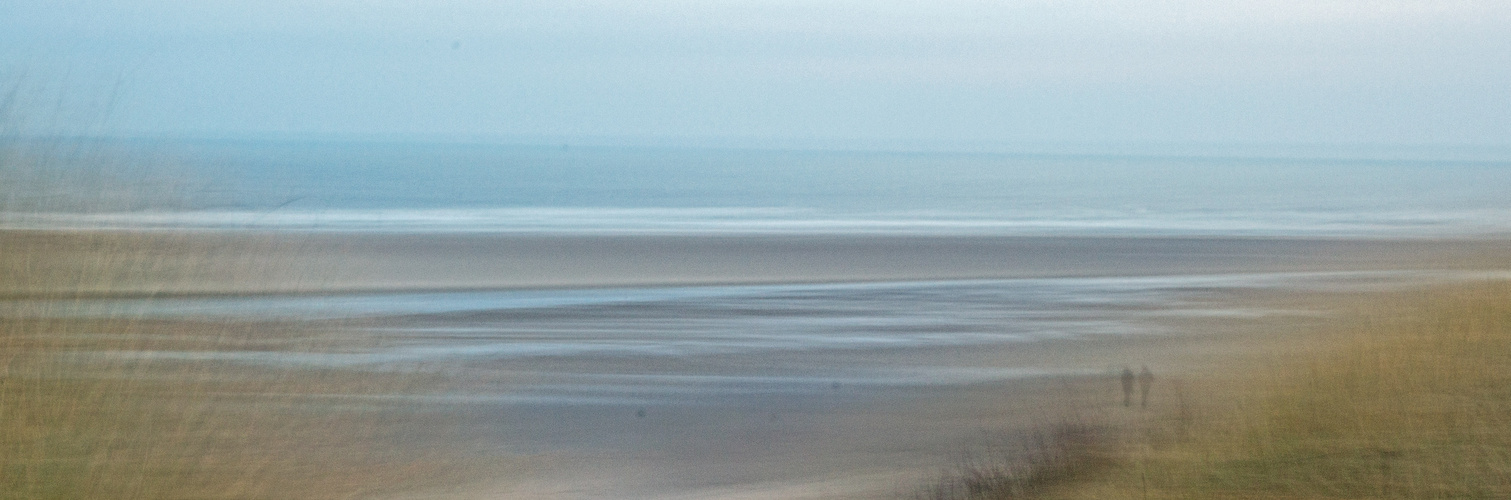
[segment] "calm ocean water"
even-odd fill
[[[127,193],[80,213],[65,201],[80,191],[72,187],[22,195],[36,199],[0,220],[10,227],[228,228],[335,231],[454,232],[702,232],[1080,234],[1419,236],[1509,234],[1511,224],[1511,161],[1404,159],[1355,160],[1344,151],[1327,159],[1251,156],[1034,156],[1030,155],[766,151],[399,144],[200,141],[196,142],[127,142],[104,145],[30,148],[61,159],[49,160],[51,170],[97,171],[112,179],[104,189]]]

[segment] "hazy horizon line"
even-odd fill
[[[910,154],[940,154],[1067,157],[1119,157],[1403,161],[1511,162],[1511,144],[1318,142],[1308,143],[1281,142],[1031,141],[947,141],[852,138],[773,138],[734,136],[644,136],[592,135],[570,136],[491,134],[408,134],[241,132],[197,134],[154,133],[0,134],[0,142],[81,141],[214,142],[263,142],[293,144],[405,144],[435,146],[486,146],[577,149],[709,150],[718,151]]]

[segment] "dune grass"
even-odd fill
[[[1073,462],[1102,465],[1077,469],[1074,479],[1054,476],[1054,462],[1046,469],[1056,481],[1034,481],[1045,473],[1021,469],[995,473],[1002,487],[944,491],[928,498],[1308,499],[1319,498],[1511,498],[1511,283],[1488,283],[1368,296],[1316,332],[1307,332],[1323,349],[1281,349],[1246,361],[1230,363],[1228,372],[1161,384],[1167,400],[1178,386],[1179,400],[1112,435],[1104,435],[1099,446],[1053,447],[1058,454],[1081,453]],[[968,469],[943,483],[962,484],[987,469]]]
[[[940,478],[913,495],[918,500],[1013,499],[1034,498],[1097,474],[1114,463],[1102,427],[1071,420],[1052,425],[1045,431],[1031,433],[1014,440],[999,439],[989,443],[981,454],[965,456],[958,466],[942,474]]]

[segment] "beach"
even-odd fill
[[[146,295],[305,293],[859,282],[1248,273],[1474,269],[1505,260],[1511,250],[1497,237],[1423,238],[1226,237],[1006,236],[933,234],[872,234],[828,235],[796,234],[441,234],[219,231],[6,231],[0,252],[26,256],[26,265],[7,266],[2,293],[17,297],[57,294]],[[82,284],[48,277],[92,272],[107,274],[106,278]]]
[[[1494,239],[1384,239],[733,235],[393,235],[31,231],[0,238],[10,260],[6,321],[51,321],[65,362],[38,370],[76,374],[128,367],[132,383],[154,395],[219,409],[231,402],[208,394],[236,394],[232,421],[348,420],[362,425],[326,427],[327,449],[385,450],[364,455],[402,470],[448,470],[455,476],[440,485],[421,476],[393,475],[372,495],[417,498],[869,498],[906,496],[987,442],[1009,443],[1067,419],[1115,423],[1170,411],[1170,381],[1219,373],[1234,360],[1310,341],[1297,333],[1326,320],[1341,298],[1439,284],[1504,279],[1509,245]],[[316,467],[320,453],[291,444],[247,447],[250,455],[270,454],[335,492],[327,479],[378,466],[335,460]],[[1149,410],[1122,408],[1114,376],[1123,367],[1150,366],[1161,380]],[[125,262],[131,274],[73,289],[49,289],[48,273],[91,265],[120,269]],[[220,424],[208,420],[177,439],[199,444]]]
[[[226,2],[82,0],[4,3],[0,17],[0,500],[69,499],[134,500],[831,500],[1511,498],[1511,91],[1511,2],[1334,0],[999,2],[669,1]]]

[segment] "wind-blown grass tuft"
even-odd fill
[[[1044,431],[1033,432],[1019,440],[994,443],[983,455],[969,456],[916,496],[917,500],[1002,500],[1034,498],[1056,487],[1091,476],[1111,465],[1110,447],[1103,429],[1083,422],[1065,421]]]

